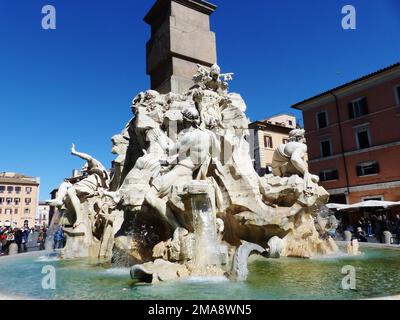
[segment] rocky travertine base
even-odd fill
[[[310,258],[316,255],[330,254],[338,251],[338,247],[333,240],[323,229],[318,223],[321,223],[318,217],[320,208],[323,205],[328,201],[329,195],[327,191],[316,183],[312,183],[306,187],[304,179],[295,174],[290,177],[278,177],[271,174],[265,176],[261,179],[264,190],[264,195],[266,200],[274,205],[278,206],[277,210],[289,210],[290,214],[289,213],[284,221],[285,225],[281,224],[282,228],[289,232],[283,237],[282,245],[280,256]]]
[[[317,255],[321,255],[330,254],[338,251],[339,250],[334,240],[330,237],[322,237],[316,230],[314,223],[314,218],[309,214],[301,215],[299,225],[295,226],[287,236],[283,240],[283,246],[281,256],[292,257],[310,258]]]
[[[163,259],[157,259],[153,262],[149,262],[138,265],[134,265],[131,269],[131,278],[139,282],[150,283],[154,284],[161,282],[181,280],[193,276],[224,276],[227,272],[216,266],[199,267],[191,262],[185,263],[183,264],[170,262]]]

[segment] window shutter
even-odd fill
[[[368,106],[367,98],[365,96],[362,100],[362,114],[365,115],[369,113]]]
[[[327,119],[326,112],[322,112],[318,113],[318,126],[319,128],[323,128],[327,127]]]
[[[356,165],[357,176],[362,176],[362,168],[359,164],[357,167]]]
[[[348,104],[349,118],[352,119],[354,118],[354,116],[353,103],[351,102],[349,103]]]
[[[380,173],[380,169],[379,164],[378,162],[374,162],[376,163],[374,164],[376,173]]]
[[[400,105],[400,86],[398,86],[397,89],[397,96],[398,102]]]
[[[333,180],[337,180],[338,178],[338,170],[334,170],[332,176],[333,174]]]

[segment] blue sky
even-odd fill
[[[145,72],[145,44],[149,37],[149,29],[142,19],[155,0],[0,0],[0,100],[1,128],[3,145],[0,149],[0,171],[13,171],[41,177],[41,199],[48,199],[48,193],[76,168],[80,168],[83,162],[69,155],[70,143],[75,142],[78,149],[92,154],[107,166],[112,159],[110,137],[121,130],[130,117],[130,102],[136,93],[149,88],[149,79]],[[302,115],[289,108],[292,104],[400,60],[400,0],[326,0],[283,0],[279,1],[265,0],[214,0],[219,7],[212,17],[212,29],[217,35],[218,61],[224,72],[235,72],[230,91],[240,92],[247,102],[249,116],[253,121],[281,112],[290,112]],[[47,4],[55,5],[57,12],[57,29],[44,31],[41,27],[41,7]],[[357,14],[357,30],[343,30],[341,26],[341,8],[348,3],[355,6]]]

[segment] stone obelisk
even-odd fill
[[[192,76],[197,72],[197,63],[208,67],[217,62],[216,43],[216,38],[215,33],[210,30],[210,15],[215,11],[216,6],[208,2],[200,0],[157,0],[144,19],[145,22],[151,26],[151,37],[146,46],[147,66],[147,73],[151,79],[151,88],[161,93],[166,93],[171,92],[181,93],[192,86]]]

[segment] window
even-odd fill
[[[369,196],[367,197],[362,197],[362,201],[368,201],[372,200],[379,201],[384,201],[384,197],[382,196]]]
[[[332,155],[331,141],[329,140],[324,140],[320,142],[321,154],[322,157],[328,157]]]
[[[21,201],[21,199],[19,198],[14,198],[14,201],[15,205],[19,205]]]
[[[5,202],[5,198],[4,197],[0,197],[0,205],[4,203]]]
[[[360,163],[356,168],[358,177],[359,176],[365,176],[369,175],[378,174],[379,172],[379,166],[378,162],[374,161],[372,161],[368,162]]]
[[[365,115],[368,114],[368,107],[367,98],[364,97],[353,101],[348,104],[349,114],[349,118],[352,119],[360,117]]]
[[[328,122],[327,113],[326,111],[320,111],[322,112],[317,113],[317,126],[319,129],[324,128],[328,126]]]
[[[25,198],[25,204],[28,205],[31,203],[31,198]]]
[[[267,148],[273,148],[272,137],[270,136],[266,136],[268,135],[264,136],[264,147]]]
[[[8,205],[12,203],[12,198],[6,198],[6,202]]]
[[[26,187],[25,190],[27,194],[30,194],[32,191],[32,187]]]
[[[7,186],[7,191],[9,194],[13,192],[14,189],[13,186]]]
[[[15,209],[14,212],[14,214],[18,214],[18,209]]]
[[[326,181],[337,180],[338,178],[338,173],[337,169],[331,169],[327,170],[324,170],[319,173],[320,180],[322,181]]]
[[[5,210],[5,214],[10,214],[11,216],[12,212],[12,209],[8,208],[6,209]]]
[[[24,210],[24,214],[29,214],[30,213],[30,209],[29,208],[25,208]]]
[[[0,214],[2,214],[2,208],[0,208]]]
[[[293,124],[292,120],[288,120],[289,126],[292,126]]]
[[[371,147],[370,134],[369,129],[368,127],[364,127],[356,130],[356,138],[358,149],[363,149]]]
[[[15,189],[16,194],[19,194],[21,191],[21,187],[16,186]]]
[[[0,186],[0,193],[4,193],[5,190],[5,186]]]
[[[400,85],[397,85],[395,88],[395,93],[396,103],[399,104],[400,104]]]

